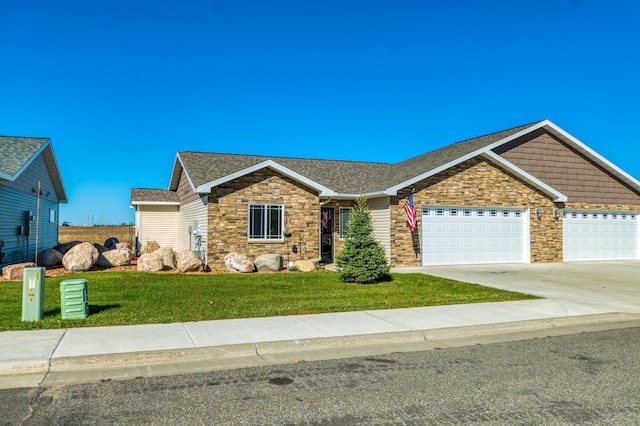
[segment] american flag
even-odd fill
[[[415,231],[417,226],[415,213],[414,209],[413,194],[412,192],[407,199],[404,205],[404,209],[406,213],[407,217],[407,221],[411,232]]]

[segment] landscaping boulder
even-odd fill
[[[315,270],[315,265],[312,261],[304,260],[298,260],[294,262],[294,267],[296,267],[299,271],[304,272],[310,272]]]
[[[133,248],[131,244],[127,242],[118,242],[120,243],[116,243],[116,249],[125,249],[129,250],[131,259],[134,259],[135,257],[135,253]]]
[[[281,270],[283,265],[283,260],[281,254],[265,254],[257,257],[254,262],[255,266],[258,271],[270,271],[277,272]]]
[[[99,255],[98,251],[92,244],[86,243],[80,243],[71,248],[63,257],[62,261],[64,268],[70,272],[80,272],[87,271],[97,263]]]
[[[236,272],[247,273],[255,271],[255,265],[251,259],[247,256],[236,252],[231,252],[225,256],[224,260],[227,270],[231,272]]]
[[[151,253],[155,252],[156,251],[160,248],[160,245],[155,241],[148,241],[148,242],[144,244],[140,250],[140,254]]]
[[[109,250],[111,250],[104,246],[97,243],[93,243],[93,245],[98,251],[98,253],[103,253]]]
[[[107,239],[106,238],[104,245],[108,250],[112,250],[117,248],[116,245],[120,241],[115,237],[111,237]]]
[[[137,263],[137,270],[144,272],[157,272],[163,270],[163,265],[162,258],[159,254],[155,253],[145,253],[138,258]]]
[[[205,265],[196,252],[192,250],[184,250],[179,252],[176,259],[177,267],[180,272],[197,272],[203,270]]]
[[[131,252],[127,249],[115,249],[113,250],[108,250],[100,254],[98,260],[98,265],[102,266],[111,267],[130,265],[131,263]]]
[[[32,267],[36,267],[36,264],[32,262],[26,262],[28,263],[23,263],[4,266],[2,269],[2,279],[10,281],[23,281],[23,272],[25,268]]]
[[[155,253],[159,254],[162,258],[164,269],[176,269],[176,257],[175,253],[172,248],[167,247],[163,247],[158,249]]]
[[[62,263],[63,255],[58,251],[52,248],[45,250],[38,254],[38,263],[40,266],[49,267],[60,265]]]
[[[115,248],[117,249],[121,249],[125,248],[133,252],[133,248],[131,244],[127,242],[119,242],[115,244]]]
[[[65,243],[59,244],[54,247],[53,248],[59,252],[64,256],[70,249],[77,245],[81,243],[81,241],[73,241]]]

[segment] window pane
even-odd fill
[[[263,206],[255,205],[250,205],[249,224],[249,238],[258,239],[263,238],[264,232],[264,226],[263,228],[264,221]]]
[[[266,238],[271,239],[278,239],[282,237],[281,226],[282,222],[281,217],[281,206],[268,206],[268,235],[266,235]]]
[[[348,232],[348,222],[350,218],[351,208],[340,208],[339,215],[340,215],[340,219],[339,234],[340,238],[346,238],[346,236]]]

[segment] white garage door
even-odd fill
[[[422,230],[422,265],[480,264],[495,263],[513,263],[528,262],[528,232],[528,214],[526,209],[445,207],[423,207],[421,216]]]
[[[638,259],[638,231],[639,221],[637,213],[601,211],[565,211],[563,213],[563,257],[565,261],[613,260]]]

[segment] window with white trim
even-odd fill
[[[352,209],[353,208],[349,208],[341,207],[339,210],[339,238],[345,239],[348,232],[348,223]]]
[[[249,241],[278,240],[283,240],[284,216],[284,206],[272,204],[250,204],[248,210],[248,237]]]
[[[52,223],[57,223],[58,219],[57,212],[58,211],[54,209],[50,209],[49,212],[49,222]]]

